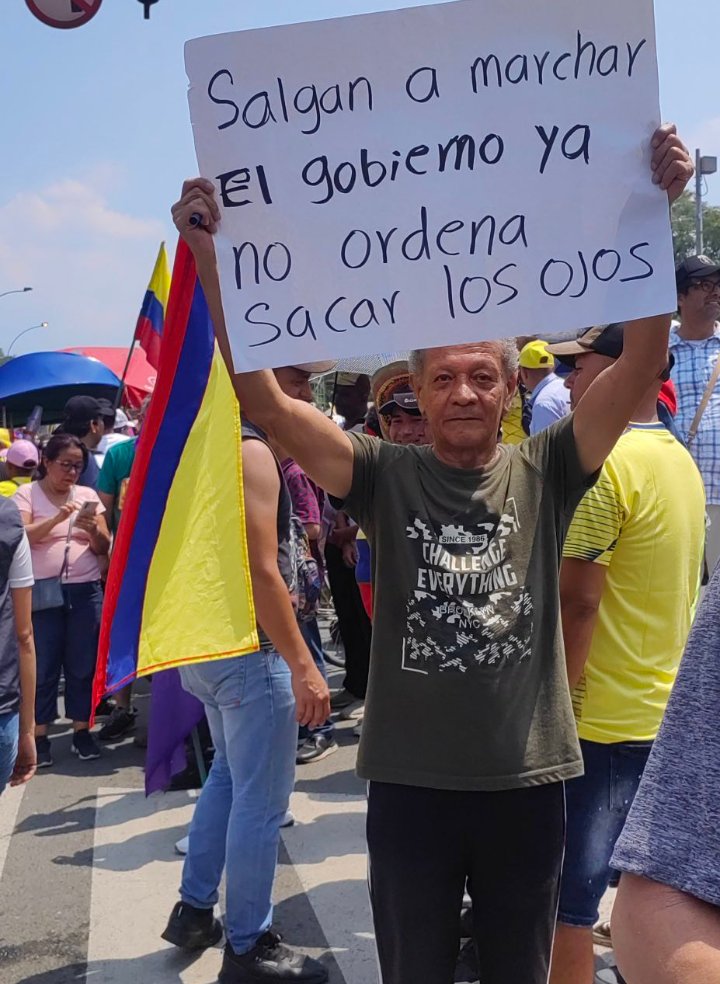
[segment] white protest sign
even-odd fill
[[[237,370],[523,334],[571,329],[674,310],[674,274],[667,196],[651,183],[650,139],[660,119],[652,0],[552,0],[462,0],[452,3],[201,38],[187,42],[185,53],[191,116],[200,172],[215,183],[223,216],[216,244],[223,302]]]

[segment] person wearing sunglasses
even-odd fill
[[[676,389],[678,405],[675,421],[681,437],[695,459],[705,484],[709,525],[707,532],[706,553],[708,572],[712,574],[720,555],[720,264],[705,255],[687,257],[676,269],[676,281],[678,296],[679,322],[671,331],[669,348],[674,360],[671,377]]]
[[[108,554],[110,537],[104,514],[105,510],[94,489],[76,484],[85,466],[87,452],[80,438],[65,432],[52,436],[43,452],[37,480],[20,488],[14,497],[29,539],[36,583],[33,592],[33,627],[37,652],[36,733],[38,768],[53,765],[47,727],[58,717],[57,698],[61,671],[65,678],[65,715],[73,721],[72,751],[83,761],[99,758],[99,750],[88,729],[102,605],[101,576],[98,557]]]

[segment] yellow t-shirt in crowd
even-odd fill
[[[31,476],[18,476],[17,478],[0,481],[0,495],[6,497],[10,497],[14,495],[19,487],[32,481]]]
[[[520,443],[525,440],[528,436],[523,429],[522,424],[522,399],[519,391],[517,389],[509,410],[505,416],[502,423],[502,442],[511,445],[515,445]]]
[[[655,740],[663,716],[694,615],[701,574],[705,532],[705,496],[702,478],[688,451],[660,424],[630,425],[608,458],[596,485],[585,495],[574,516],[564,548],[564,556],[604,564],[608,571],[584,675],[572,695],[580,738],[600,743]]]

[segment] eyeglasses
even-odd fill
[[[83,469],[83,463],[77,463],[66,460],[58,460],[57,463],[62,470],[68,474],[73,473],[80,474]]]
[[[720,280],[704,279],[694,282],[692,286],[698,287],[704,294],[710,294],[716,291],[720,292]]]

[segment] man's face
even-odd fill
[[[397,408],[389,415],[388,432],[391,443],[403,445],[420,445],[428,443],[426,436],[426,423],[422,416],[414,415]]]
[[[369,378],[363,375],[358,377],[354,385],[341,385],[336,388],[335,397],[335,407],[338,413],[347,420],[356,421],[363,420],[367,413],[367,407],[370,390]]]
[[[565,380],[565,385],[570,391],[571,408],[575,409],[592,382],[606,369],[616,361],[610,357],[593,352],[589,352],[575,356],[575,368]]]
[[[310,384],[310,373],[306,371],[293,367],[282,367],[274,370],[275,375],[281,389],[288,397],[309,403],[313,403],[313,396]]]
[[[679,295],[678,301],[681,317],[686,317],[691,320],[696,319],[703,319],[717,320],[720,316],[720,275],[700,279],[693,282],[686,293]]]
[[[516,388],[516,376],[507,378],[504,371],[501,346],[492,342],[432,349],[426,352],[422,374],[412,380],[420,408],[424,412],[436,444],[460,450],[486,446],[489,441],[496,440],[504,413],[508,409]]]

